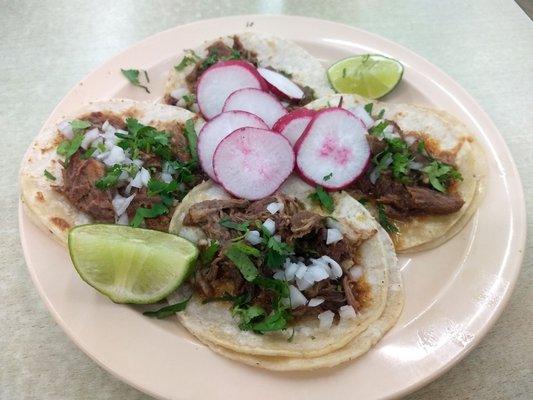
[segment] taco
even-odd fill
[[[346,190],[368,208],[392,237],[397,251],[416,251],[437,246],[459,231],[475,211],[483,194],[485,173],[484,156],[480,146],[464,125],[446,113],[415,105],[386,103],[368,100],[357,95],[337,94],[320,99],[308,104],[307,108],[316,110],[328,107],[341,107],[350,111],[362,120],[368,131],[367,139],[371,154],[367,169]]]
[[[170,106],[130,100],[111,100],[91,103],[58,124],[44,129],[33,142],[24,157],[20,173],[21,198],[28,215],[40,226],[54,234],[61,242],[66,243],[68,231],[73,226],[96,222],[128,224],[166,231],[175,205],[190,189],[204,179],[198,165],[195,146],[196,133],[204,122],[189,111]]]
[[[198,244],[201,253],[200,262],[188,285],[181,288],[172,301],[191,297],[185,310],[178,314],[179,321],[204,343],[234,352],[258,356],[275,356],[309,358],[330,353],[344,346],[382,316],[387,301],[389,260],[395,257],[390,238],[377,233],[379,226],[364,207],[345,193],[333,194],[338,207],[328,218],[307,199],[312,188],[296,178],[290,178],[272,197],[254,201],[231,198],[221,187],[209,181],[194,188],[177,208],[170,225],[170,232],[178,234]]]
[[[319,97],[334,93],[327,82],[325,69],[319,61],[298,45],[287,40],[266,34],[246,32],[220,38],[206,43],[193,50],[186,50],[176,66],[170,71],[168,80],[166,84],[163,101],[167,104],[176,105],[198,112],[198,108],[195,97],[198,80],[202,73],[210,67],[220,61],[237,60],[247,61],[257,67],[261,67],[276,71],[284,75],[303,90],[304,97],[297,100],[286,99],[289,104],[289,108],[300,107]]]

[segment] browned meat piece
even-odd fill
[[[115,215],[112,203],[112,198],[109,191],[97,189],[94,183],[105,175],[105,165],[96,159],[90,158],[85,160],[81,158],[79,151],[70,159],[69,165],[63,171],[63,178],[64,182],[60,190],[76,208],[91,215],[96,221],[103,222],[113,222]]]
[[[146,187],[138,191],[127,209],[127,213],[130,220],[134,217],[136,212],[139,207],[148,208],[152,208],[154,204],[161,202],[160,196],[148,196]],[[159,231],[168,232],[168,228],[173,212],[173,208],[171,208],[168,213],[154,218],[145,218],[144,221],[146,228]]]
[[[374,156],[382,152],[387,149],[387,144],[382,140],[381,140],[375,136],[369,135],[367,135],[367,141],[370,147],[371,152],[372,156]]]
[[[411,206],[412,209],[423,212],[425,214],[449,214],[460,210],[464,203],[464,200],[456,196],[441,193],[431,189],[423,187],[406,187],[412,199]]]
[[[257,54],[255,52],[245,49],[242,43],[237,35],[236,34],[233,38],[234,41],[233,46],[233,50],[235,50],[239,52],[241,56],[242,59],[244,59],[257,66],[258,62],[257,58]]]
[[[214,214],[217,215],[221,211],[231,208],[244,209],[250,203],[246,200],[240,199],[230,199],[226,200],[208,200],[192,205],[184,219],[184,225],[194,226],[196,225],[200,225],[208,221],[208,217]]]
[[[123,118],[115,114],[108,112],[103,112],[97,111],[99,112],[93,112],[85,116],[83,116],[79,119],[90,121],[89,122],[100,129],[106,120],[114,127],[118,129],[125,129],[126,125]]]
[[[292,216],[291,223],[291,230],[293,234],[293,238],[299,238],[304,236],[316,230],[318,230],[324,226],[324,219],[321,215],[308,211],[300,211]]]
[[[171,140],[171,144],[172,150],[177,159],[181,162],[187,162],[191,160],[191,155],[189,151],[187,138],[184,136],[183,132],[177,132],[172,135]]]
[[[268,213],[267,206],[272,203],[278,200],[274,197],[266,197],[268,198],[261,199],[253,202],[247,207],[246,212],[246,216],[251,219],[259,219],[263,213]]]
[[[354,293],[355,289],[356,282],[352,281],[348,275],[344,275],[343,280],[342,278],[342,283],[344,291],[348,305],[352,306],[356,311],[359,310],[361,305],[359,303],[356,299],[356,293]]]

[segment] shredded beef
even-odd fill
[[[292,216],[291,226],[291,230],[293,234],[291,238],[297,238],[302,237],[310,233],[323,227],[323,217],[319,215],[309,211],[300,211]]]
[[[95,182],[100,179],[105,175],[105,165],[101,162],[93,158],[85,159],[81,159],[81,152],[79,151],[73,155],[68,164],[63,171],[63,186],[59,189],[77,209],[90,215],[96,220],[102,222],[113,222],[115,214],[113,208],[111,194],[107,191],[101,190],[95,187]]]
[[[412,187],[408,186],[407,188],[412,200],[412,208],[416,210],[427,212],[429,214],[449,214],[460,210],[464,204],[464,200],[463,200],[457,196],[445,194],[423,187]]]

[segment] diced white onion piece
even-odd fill
[[[121,225],[128,225],[129,223],[129,219],[127,213],[123,213],[123,214],[119,216],[116,220],[116,224]]]
[[[297,264],[298,268],[295,272],[295,277],[299,279],[303,278],[304,275],[308,268],[306,265],[300,262],[300,263]]]
[[[289,291],[291,303],[291,308],[293,309],[303,305],[307,304],[307,299],[295,286],[291,285],[289,287]]]
[[[351,279],[355,281],[359,280],[363,275],[363,268],[360,266],[354,266],[348,271]]]
[[[131,180],[130,183],[125,187],[124,192],[127,196],[128,195],[131,193],[132,184],[131,186]]]
[[[410,146],[417,140],[416,136],[410,135],[404,135],[404,137],[403,137],[408,146]]]
[[[365,109],[363,105],[362,105],[350,110],[355,116],[361,120],[367,129],[373,125],[374,124],[374,120],[373,119],[370,115]]]
[[[334,314],[332,311],[328,310],[318,315],[318,318],[320,322],[319,325],[319,329],[322,330],[329,330],[331,327],[333,322]]]
[[[107,151],[103,152],[103,153],[98,150],[96,151],[100,154],[98,154],[94,157],[98,159],[98,160],[102,160],[106,158],[110,153],[111,152]]]
[[[262,242],[259,231],[255,230],[250,230],[252,231],[248,231],[245,235],[245,239],[252,245],[257,245],[261,243]]]
[[[127,165],[133,164],[132,163],[131,157],[130,159],[129,156],[127,149],[125,152],[125,157],[122,163],[122,164]]]
[[[177,100],[179,100],[185,95],[188,93],[187,89],[183,88],[179,88],[172,91],[170,94],[171,97]]]
[[[273,221],[273,220],[269,218],[263,222],[262,226],[272,235],[274,234],[275,230],[275,221]]]
[[[70,124],[70,121],[65,120],[58,124],[58,129],[63,136],[68,139],[72,139],[74,134],[72,128]]]
[[[419,162],[414,161],[410,161],[409,164],[409,168],[414,170],[418,170],[418,171],[422,170],[423,166],[423,164]]]
[[[298,287],[299,290],[306,290],[313,286],[314,282],[307,279],[306,278],[304,274],[304,277],[300,279],[301,278],[296,278],[296,283]]]
[[[139,168],[141,168],[143,164],[143,161],[139,159],[134,159],[133,161],[132,159],[132,163],[136,165]]]
[[[294,263],[288,263],[290,264],[286,267],[285,268],[285,274],[287,281],[291,281],[294,280],[296,271],[298,270],[299,266],[298,264]]]
[[[166,183],[170,183],[173,179],[171,174],[164,172],[162,173],[161,174],[161,180]]]
[[[142,177],[141,170],[140,170],[131,181],[129,186],[137,188],[141,188],[143,185],[142,181]]]
[[[199,107],[197,103],[194,103],[190,108],[191,111],[197,113],[201,112],[200,111]]]
[[[328,228],[341,230],[341,225],[339,221],[333,218],[329,217],[326,220],[326,225]]]
[[[116,215],[119,216],[125,213],[126,210],[135,196],[136,195],[132,195],[130,196],[125,198],[118,194],[116,194],[112,201],[112,204]]]
[[[309,300],[308,305],[310,307],[315,307],[321,304],[325,301],[323,298],[317,297]]]
[[[108,120],[106,120],[102,125],[102,130],[105,131],[111,126]]]
[[[334,228],[332,229],[327,229],[327,234],[326,243],[327,245],[338,242],[339,241],[343,239],[343,235],[342,234],[338,229]]]
[[[97,128],[93,128],[85,133],[84,137],[81,143],[81,147],[86,150],[93,142],[93,141],[99,137],[99,131]]]
[[[266,208],[271,214],[275,214],[279,211],[283,210],[284,206],[284,204],[280,202],[275,202],[268,204]]]
[[[279,280],[286,280],[285,272],[282,270],[278,270],[273,274],[273,278]]]
[[[126,171],[122,171],[119,177],[119,180],[125,181],[129,179],[130,178],[128,173]]]
[[[113,146],[110,150],[108,155],[103,160],[104,163],[108,166],[112,166],[116,164],[120,164],[124,161],[125,157],[124,151],[121,147],[117,146]]]
[[[169,174],[173,174],[175,171],[175,170],[170,163],[166,162],[164,162],[162,166],[162,172]]]
[[[331,269],[331,273],[330,277],[333,279],[337,279],[341,277],[343,272],[341,267],[336,261],[332,259],[328,256],[323,256],[319,259],[326,261],[324,262],[327,262]]]
[[[181,107],[185,107],[187,105],[186,101],[182,98],[180,99],[176,102],[176,106]]]
[[[304,276],[304,278],[308,280],[312,280],[316,282],[329,278],[329,273],[323,268],[319,265],[311,265],[306,272]]]
[[[140,178],[143,186],[148,186],[148,182],[150,181],[150,173],[147,169],[143,168],[141,168],[140,173]]]
[[[340,318],[346,320],[355,319],[356,317],[356,313],[353,307],[349,305],[346,305],[339,308],[339,314]]]

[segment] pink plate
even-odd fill
[[[488,187],[485,199],[468,225],[450,241],[434,250],[400,258],[405,285],[406,303],[397,325],[367,354],[354,362],[333,369],[306,373],[273,373],[239,364],[218,356],[197,341],[172,319],[162,321],[145,318],[135,307],[116,305],[85,284],[72,268],[67,251],[32,224],[20,207],[19,212],[21,238],[28,267],[34,282],[52,315],[63,329],[82,350],[114,375],[145,392],[162,399],[286,399],[288,395],[302,399],[339,398],[344,394],[363,399],[391,398],[404,395],[438,377],[468,353],[482,338],[500,315],[509,298],[520,268],[525,240],[525,208],[522,188],[517,171],[506,145],[493,123],[467,92],[445,74],[423,58],[392,42],[361,30],[332,22],[293,16],[240,16],[198,22],[174,28],[151,37],[119,54],[90,74],[64,97],[45,124],[49,125],[59,117],[78,108],[86,101],[119,97],[155,100],[162,92],[167,71],[177,62],[180,51],[194,47],[208,39],[245,30],[266,32],[294,40],[326,63],[359,53],[380,53],[400,60],[405,67],[403,82],[385,101],[410,102],[444,109],[466,123],[485,148],[488,161]],[[152,96],[128,84],[119,70],[126,67],[147,69],[151,80]]]

